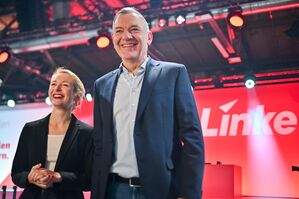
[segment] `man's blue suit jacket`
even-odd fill
[[[142,186],[147,199],[170,199],[182,196],[188,199],[200,199],[202,191],[202,184],[204,165],[204,145],[201,127],[196,106],[189,78],[185,66],[180,64],[174,63],[157,61],[150,58],[147,63],[136,116],[134,132],[134,140],[138,167]],[[95,147],[93,171],[92,190],[91,199],[104,199],[107,186],[107,181],[111,166],[114,160],[113,111],[113,103],[117,81],[120,74],[120,67],[96,80],[94,88],[94,141]]]

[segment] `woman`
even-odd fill
[[[15,184],[24,189],[20,198],[29,199],[80,199],[84,198],[82,191],[90,189],[90,176],[92,160],[92,128],[86,124],[78,120],[72,113],[75,108],[80,105],[85,92],[83,84],[76,74],[65,68],[58,68],[52,76],[48,92],[51,101],[53,106],[52,111],[49,115],[42,119],[25,124],[21,133],[16,153],[13,161],[12,172],[12,179]]]

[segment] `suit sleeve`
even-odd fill
[[[92,171],[92,187],[91,198],[97,197],[95,196],[99,194],[99,190],[98,183],[99,177],[98,177],[100,170],[101,166],[102,154],[102,147],[103,149],[102,142],[102,124],[103,124],[101,115],[100,111],[100,93],[99,95],[100,90],[100,86],[99,81],[96,81],[94,85],[94,91],[93,89],[94,95],[94,106],[93,110],[94,118],[94,131],[93,136],[94,150],[93,159],[94,159]]]
[[[181,166],[180,195],[185,198],[192,199],[197,199],[201,198],[202,192],[202,184],[204,168],[204,144],[202,131],[199,119],[196,105],[191,86],[186,68],[184,66],[179,69],[180,70],[177,78],[175,92],[175,98],[176,116],[178,123],[180,139],[182,143],[181,161]]]
[[[26,123],[23,128],[19,139],[17,148],[13,161],[11,174],[14,184],[18,186],[19,187],[24,188],[30,185],[27,179],[29,173],[31,169],[31,168],[28,167],[29,156],[28,158],[28,137],[29,129],[27,125]]]

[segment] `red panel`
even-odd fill
[[[299,137],[298,116],[299,118],[299,83],[291,83],[287,84],[258,86],[253,89],[239,88],[231,88],[207,90],[199,90],[195,91],[195,96],[205,136],[206,161],[214,163],[219,160],[224,164],[232,164],[242,166],[242,191],[243,195],[267,196],[278,196],[299,197],[299,172],[295,173],[291,171],[291,165],[299,165],[298,151]]]
[[[84,122],[85,122],[90,125],[93,126],[93,102],[88,102],[87,100],[83,100],[85,101],[82,101],[82,103],[81,107],[77,108],[73,113],[75,114],[77,118]]]
[[[242,196],[241,192],[242,188],[242,170],[240,166],[232,165],[206,165],[205,168],[205,172],[203,184],[203,197],[206,198],[233,198]]]

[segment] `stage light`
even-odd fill
[[[180,25],[186,23],[186,16],[184,14],[180,14],[176,16],[175,20],[176,24]]]
[[[255,76],[251,75],[247,75],[244,80],[244,85],[245,83],[246,88],[250,89],[254,87],[256,82],[256,80]]]
[[[8,62],[9,58],[11,57],[11,55],[8,49],[4,49],[0,50],[0,64]]]
[[[200,23],[201,26],[203,24],[201,23],[210,22],[213,18],[213,14],[209,11],[202,11],[204,12],[199,12],[195,13],[195,18],[198,23]]]
[[[219,40],[217,37],[212,37],[211,40],[216,47],[224,58],[229,58],[229,54],[228,52],[223,45]]]
[[[236,55],[237,54],[234,54],[230,55],[227,59],[228,63],[231,64],[241,63],[242,61],[241,57]]]
[[[296,171],[299,172],[299,167],[297,166],[292,165],[291,169],[292,167],[292,171]]]
[[[86,93],[86,95],[85,96],[87,101],[90,102],[91,102],[93,98],[92,97],[91,93]]]
[[[162,16],[158,18],[158,26],[161,28],[166,28],[168,25],[168,20],[167,16],[163,15]]]
[[[110,37],[106,34],[100,34],[96,39],[96,44],[98,48],[106,48],[110,45],[111,41]]]
[[[45,103],[48,105],[52,105],[51,101],[49,97],[46,97],[45,99]]]
[[[235,29],[241,29],[244,25],[245,21],[243,16],[242,13],[242,8],[239,6],[235,7],[232,7],[228,9],[227,21],[230,26]]]
[[[7,106],[12,108],[15,107],[16,104],[14,100],[13,99],[9,99],[7,102]]]

